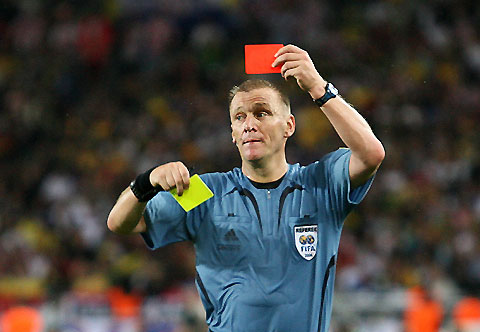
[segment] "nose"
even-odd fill
[[[244,124],[244,131],[247,132],[256,131],[257,129],[257,119],[253,116],[249,114],[246,118]]]

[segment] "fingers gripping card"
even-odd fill
[[[176,201],[181,205],[183,209],[187,212],[214,196],[213,193],[197,174],[194,174],[190,179],[190,184],[188,189],[184,190],[182,196],[178,196],[176,188],[171,189],[170,192]]]
[[[271,67],[272,63],[274,62],[275,58],[274,56],[279,49],[283,47],[283,44],[260,44],[256,45],[245,45],[245,70],[246,74],[254,74],[277,73],[281,73],[281,66]]]

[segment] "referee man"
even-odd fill
[[[307,52],[293,45],[286,45],[277,52],[272,67],[281,66],[282,78],[294,77],[302,90],[307,91],[335,129],[347,148],[341,148],[306,166],[287,163],[285,153],[286,140],[295,132],[295,119],[291,113],[289,99],[270,83],[262,80],[249,80],[231,90],[229,108],[233,142],[238,148],[242,162],[241,167],[225,173],[210,173],[201,175],[202,179],[213,192],[215,196],[188,212],[184,211],[167,191],[175,187],[180,196],[189,185],[189,173],[183,162],[173,162],[158,166],[140,175],[122,193],[109,214],[107,223],[110,230],[120,234],[140,233],[148,247],[152,250],[173,242],[189,240],[193,242],[196,250],[196,284],[206,312],[206,320],[211,332],[328,332],[330,321],[336,260],[343,222],[349,212],[364,198],[385,155],[383,147],[361,115],[340,97],[332,84],[325,81],[317,71]]]

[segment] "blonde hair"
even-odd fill
[[[266,80],[258,79],[250,79],[245,81],[238,86],[234,86],[229,92],[229,109],[231,106],[232,100],[238,92],[249,92],[253,90],[264,88],[269,88],[278,93],[281,100],[285,105],[287,109],[288,113],[290,113],[290,101],[287,95],[282,91],[277,86],[270,82]]]

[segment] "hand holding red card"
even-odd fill
[[[281,73],[281,66],[273,67],[270,65],[276,60],[274,56],[278,50],[284,46],[283,44],[259,44],[257,45],[245,45],[245,70],[246,74],[256,74],[277,73]]]

